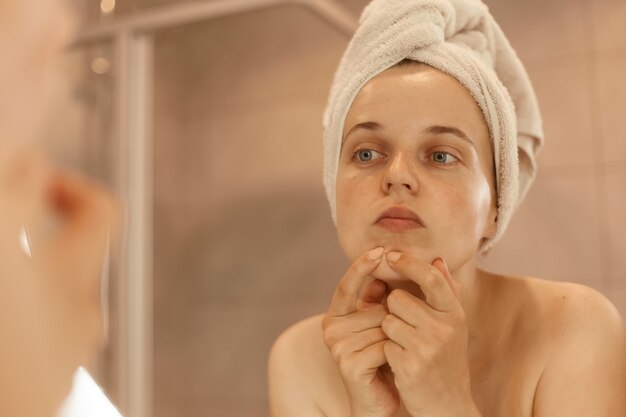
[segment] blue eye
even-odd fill
[[[357,150],[354,155],[357,159],[358,161],[363,162],[368,162],[374,159],[374,154],[378,154],[379,153],[371,149],[367,149],[365,148],[363,149]]]
[[[447,152],[436,151],[431,154],[432,161],[438,164],[444,165],[448,165],[457,161],[459,160],[453,155]],[[452,160],[454,161],[450,161],[450,158],[454,159]]]

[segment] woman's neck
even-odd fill
[[[473,347],[481,339],[480,334],[484,333],[487,324],[488,312],[493,310],[493,304],[492,293],[493,287],[490,283],[495,275],[483,270],[477,268],[476,263],[476,259],[473,258],[456,270],[452,272],[452,277],[461,284],[462,290],[462,298],[460,302],[465,312],[469,338],[469,348],[471,352]]]

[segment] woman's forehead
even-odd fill
[[[422,130],[432,125],[455,126],[465,131],[472,136],[489,136],[488,128],[480,108],[467,89],[451,76],[424,64],[412,64],[388,69],[370,80],[359,92],[355,98],[345,120],[342,138],[355,124],[372,121],[396,127],[413,125],[417,129]]]

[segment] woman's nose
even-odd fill
[[[408,158],[406,154],[402,152],[399,152],[393,156],[385,172],[382,183],[383,192],[390,193],[394,190],[398,193],[400,190],[407,191],[412,194],[418,191],[418,182],[412,167],[412,161]]]

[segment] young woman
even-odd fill
[[[418,417],[487,416],[527,417],[624,416],[626,412],[626,334],[622,318],[612,304],[595,290],[581,285],[494,274],[476,268],[476,257],[503,232],[508,182],[503,173],[517,170],[516,183],[520,184],[532,165],[532,147],[520,148],[517,164],[506,166],[505,140],[511,141],[520,125],[505,116],[508,96],[493,91],[503,87],[482,74],[481,95],[461,72],[441,65],[455,49],[451,47],[437,59],[428,52],[421,56],[429,65],[398,55],[352,85],[345,79],[346,69],[363,67],[369,58],[358,49],[390,47],[392,37],[378,36],[379,42],[363,42],[368,23],[381,31],[414,12],[443,24],[445,39],[453,39],[473,21],[481,31],[488,21],[465,16],[476,1],[376,1],[364,11],[359,29],[345,56],[334,82],[357,86],[353,97],[344,96],[345,117],[337,116],[343,123],[327,119],[327,131],[341,125],[335,174],[329,194],[341,247],[353,264],[340,280],[327,312],[293,325],[274,344],[269,363],[270,403],[272,416]],[[342,88],[331,89],[330,112],[340,109]],[[517,99],[517,106],[508,106],[520,122],[523,107]],[[470,67],[474,76],[484,71],[478,58]],[[417,6],[413,9],[402,9],[408,2]],[[418,45],[425,38],[413,35]],[[461,63],[469,59],[463,49]],[[388,19],[396,8],[398,18]]]
[[[0,0],[0,130],[0,339],[0,416],[53,417],[70,391],[73,373],[80,366],[90,366],[96,358],[103,334],[100,304],[100,279],[106,248],[112,233],[116,231],[118,211],[110,194],[91,181],[56,167],[32,146],[43,136],[41,121],[59,105],[55,84],[63,75],[55,64],[74,24],[62,0]],[[31,258],[20,244],[20,234],[24,227],[29,231]],[[51,215],[59,221],[56,232],[47,231]]]

